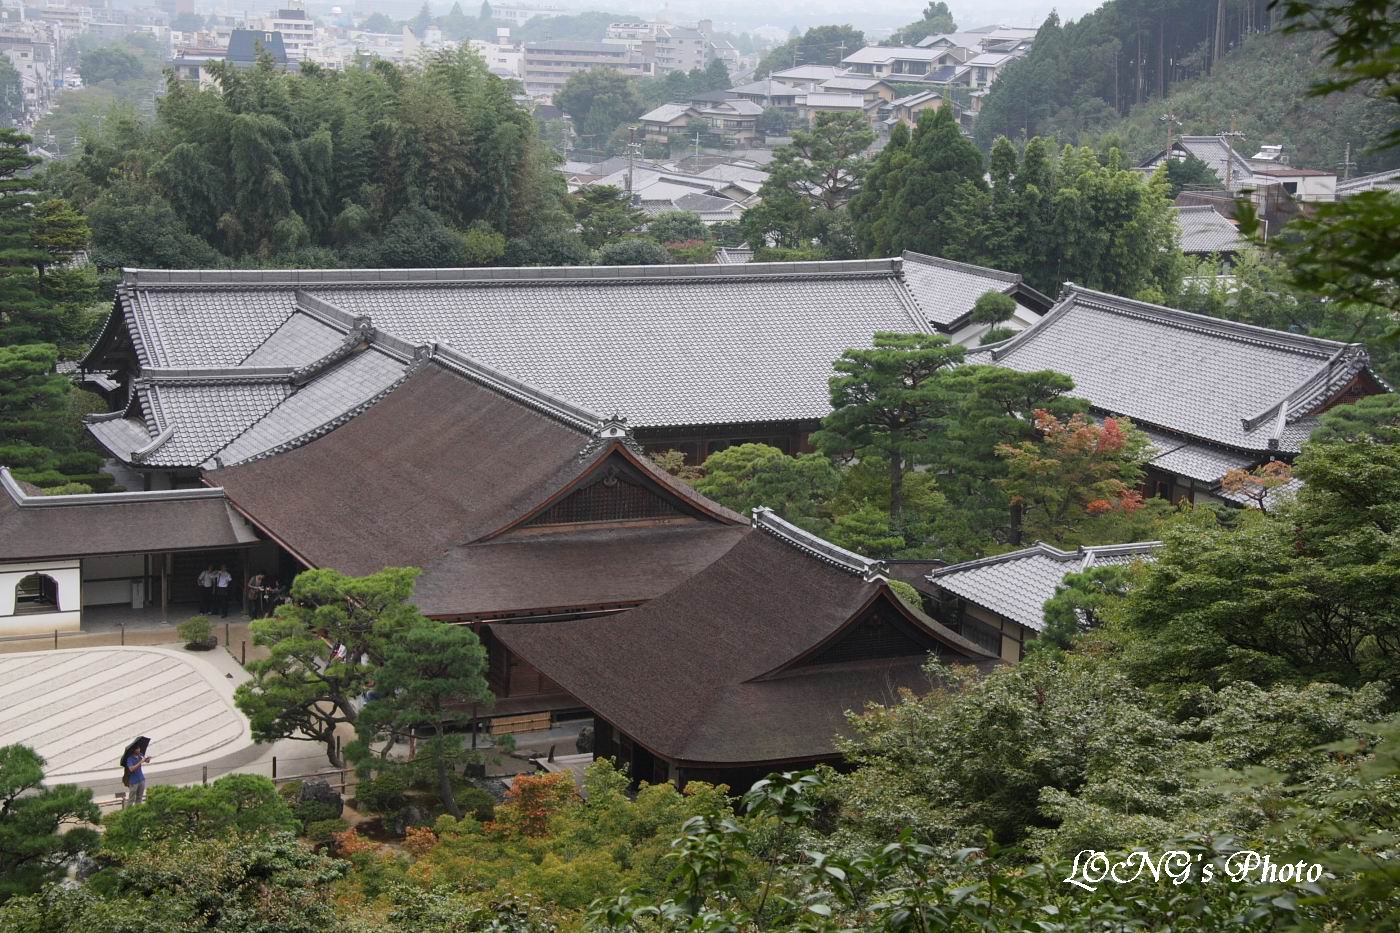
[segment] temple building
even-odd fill
[[[623,412],[644,450],[679,449],[695,462],[730,444],[757,441],[798,453],[829,410],[831,363],[848,348],[869,346],[876,331],[942,333],[968,340],[987,329],[967,321],[972,305],[986,290],[1008,293],[1019,302],[1012,328],[1024,327],[1051,304],[1012,275],[910,254],[903,258],[861,261],[634,267],[400,270],[125,272],[113,315],[82,365],[103,380],[116,410],[91,424],[92,435],[148,489],[192,484],[202,469],[233,464],[275,449],[300,433],[350,416],[400,380],[417,355],[432,347],[451,349],[494,371],[595,411]]]
[[[897,703],[901,689],[925,693],[931,686],[923,668],[931,655],[951,664],[996,665],[997,657],[902,601],[889,586],[886,566],[837,547],[786,522],[767,509],[755,509],[752,533],[704,569],[636,610],[612,616],[553,623],[492,622],[491,636],[573,695],[595,715],[595,755],[618,758],[636,779],[654,782],[700,780],[743,788],[771,771],[838,761],[835,737],[850,730],[845,711],[861,711],[869,702]]]
[[[1177,501],[1219,500],[1241,505],[1244,501],[1221,489],[1221,478],[1231,469],[1248,469],[1272,460],[1292,461],[1327,409],[1390,389],[1372,368],[1365,346],[1277,331],[1119,297],[1069,284],[1053,309],[1037,324],[1010,339],[969,352],[968,361],[1003,366],[1026,372],[1051,370],[1071,376],[1076,386],[1071,394],[1088,401],[1094,415],[1125,417],[1146,433],[1156,454],[1147,465],[1147,494]]]

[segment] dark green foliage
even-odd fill
[[[377,244],[379,265],[392,268],[449,267],[462,265],[464,261],[464,245],[461,237],[445,225],[437,215],[423,207],[410,207],[399,213],[386,227]]]
[[[651,240],[640,237],[626,237],[604,244],[596,256],[595,265],[664,265],[672,262],[673,258],[666,248]]]
[[[418,570],[414,568],[389,568],[358,579],[325,569],[304,571],[292,582],[291,603],[279,607],[274,616],[252,622],[253,643],[269,648],[269,657],[247,663],[253,678],[237,687],[235,702],[249,720],[258,741],[292,738],[321,742],[333,767],[342,765],[334,730],[342,723],[354,723],[359,716],[354,701],[367,691],[392,639],[425,619],[409,601]],[[334,656],[333,645],[344,646],[340,656]]]
[[[448,726],[461,717],[453,708],[464,704],[489,705],[493,696],[485,680],[486,652],[474,632],[464,626],[448,625],[419,617],[394,634],[383,649],[383,657],[374,684],[376,695],[363,709],[355,725],[359,739],[351,754],[363,774],[405,768],[432,773],[440,801],[450,815],[459,818],[463,815],[454,795],[455,774],[467,759],[461,736],[448,734]],[[415,727],[429,736],[413,762],[406,765],[385,756],[395,737],[403,735]],[[372,748],[381,734],[389,735],[389,742],[379,755]]]
[[[104,823],[103,848],[109,850],[131,852],[161,841],[203,840],[242,834],[264,834],[296,828],[296,819],[270,779],[253,774],[230,774],[216,780],[208,786],[155,786],[148,790],[145,803],[122,810],[108,817]]]
[[[1173,199],[1185,189],[1219,190],[1224,184],[1209,166],[1193,155],[1189,155],[1183,159],[1168,159],[1165,165],[1165,173],[1168,185],[1167,196]]]
[[[537,138],[531,117],[513,101],[510,87],[488,73],[480,58],[468,52],[441,52],[411,70],[384,63],[340,73],[308,68],[303,74],[284,74],[265,64],[248,70],[220,69],[218,88],[202,92],[175,81],[159,102],[156,121],[148,126],[127,119],[110,121],[86,137],[81,158],[49,172],[48,184],[90,215],[95,256],[102,262],[142,266],[204,266],[240,262],[282,264],[319,256],[321,262],[419,264],[463,261],[460,248],[449,248],[449,238],[480,223],[507,239],[565,225],[562,178],[550,169],[552,157]],[[388,239],[386,258],[378,257],[382,239]]]
[[[890,38],[890,45],[915,45],[921,40],[931,35],[937,35],[956,31],[957,25],[952,12],[947,3],[940,0],[929,0],[921,19],[904,27],[893,34]]]
[[[868,255],[896,255],[906,249],[942,256],[949,239],[965,235],[950,224],[950,213],[956,193],[965,186],[975,190],[984,188],[982,158],[975,147],[961,133],[950,108],[943,107],[921,114],[918,124],[906,143],[902,134],[897,139],[893,136],[871,171],[871,184],[852,203],[857,242]]]
[[[539,229],[523,237],[509,239],[502,263],[508,266],[546,266],[585,265],[591,262],[591,254],[588,246],[578,234],[570,230],[556,229]]]
[[[610,186],[596,185],[585,188],[573,202],[574,217],[578,220],[583,240],[589,247],[596,249],[638,230],[646,221],[646,214],[632,205],[630,196],[622,189]]]
[[[848,349],[836,363],[830,386],[832,412],[823,422],[822,429],[812,436],[812,443],[829,455],[878,456],[888,462],[890,490],[889,517],[896,526],[904,518],[903,486],[906,473],[917,463],[938,423],[948,414],[952,401],[947,390],[948,374],[963,361],[964,348],[950,344],[945,336],[875,333],[873,349]]]
[[[971,321],[975,323],[1000,324],[1011,319],[1017,310],[1017,304],[1013,298],[1001,292],[989,291],[979,297],[974,304],[971,313]]]
[[[791,457],[772,447],[761,444],[739,444],[711,454],[703,464],[704,475],[694,484],[697,490],[745,516],[755,507],[766,506],[787,520],[804,525],[821,516],[825,510],[825,504],[835,493],[841,477],[827,457],[819,454],[807,454]]]
[[[1030,647],[1038,651],[1054,648],[1069,649],[1081,633],[1098,628],[1121,604],[1136,576],[1137,567],[1130,565],[1109,564],[1066,575],[1044,607],[1045,628]]]
[[[992,150],[990,190],[971,183],[962,184],[949,203],[938,232],[914,231],[927,244],[939,247],[946,258],[1020,271],[1030,285],[1053,295],[1065,281],[1128,296],[1163,301],[1177,293],[1184,265],[1176,246],[1176,228],[1163,174],[1147,179],[1124,167],[1120,154],[1113,149],[1102,160],[1090,150],[1066,147],[1056,159],[1046,141],[1036,138],[1027,145],[1019,163],[1010,141],[1000,139]],[[899,248],[900,215],[897,203],[870,216],[862,244],[876,253]],[[894,156],[888,166],[891,179],[914,171],[912,157]],[[899,198],[893,182],[880,178],[883,206]]]
[[[16,346],[0,346],[0,462],[12,469],[17,479],[48,489],[78,482],[94,485],[103,483],[96,475],[101,463],[100,458],[79,448],[81,426],[71,414],[76,391],[67,379],[55,373],[57,351],[51,344],[29,344]]]
[[[1166,535],[1166,546],[1130,598],[1125,618],[1142,640],[1132,654],[1139,676],[1164,684],[1217,684],[1241,677],[1263,683],[1303,678],[1352,683],[1400,677],[1400,555],[1394,541],[1400,522],[1400,449],[1391,444],[1309,443],[1293,471],[1303,482],[1295,505],[1248,510],[1223,525],[1208,512],[1181,519]]]
[[[573,119],[575,131],[585,149],[598,150],[606,148],[608,140],[619,127],[636,119],[643,114],[643,101],[634,81],[627,76],[609,69],[597,68],[572,74],[554,97],[554,103]]]
[[[183,839],[138,848],[109,859],[110,865],[100,874],[100,887],[50,887],[43,894],[10,903],[0,915],[0,928],[17,933],[131,933],[144,929],[183,930],[215,930],[233,933],[348,933],[349,929],[332,896],[334,883],[345,875],[350,865],[310,850],[289,833],[230,839]]]
[[[114,45],[86,50],[81,53],[79,72],[85,85],[92,85],[104,81],[123,82],[137,78],[154,76],[143,59],[128,48]]]
[[[769,176],[760,190],[761,203],[745,212],[742,222],[747,242],[759,251],[770,243],[782,249],[819,249],[814,258],[846,259],[856,257],[852,223],[845,206],[859,190],[869,164],[864,154],[875,138],[867,123],[859,115],[820,113],[812,129],[793,132],[792,143],[778,148],[768,168]],[[765,254],[757,259],[778,259]]]
[[[1336,407],[1322,414],[1320,426],[1310,438],[1315,444],[1326,442],[1400,444],[1400,394],[1391,392],[1365,397],[1353,403]]]
[[[659,243],[665,244],[708,239],[709,231],[698,214],[688,211],[669,211],[654,215],[647,221],[647,235]]]
[[[98,824],[100,813],[89,790],[68,785],[44,786],[44,759],[23,744],[0,747],[0,903],[16,895],[32,893],[48,882],[61,878],[72,860],[81,852],[92,849],[98,840],[96,830],[78,824]]]

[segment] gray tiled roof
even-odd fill
[[[1174,208],[1175,218],[1180,234],[1180,245],[1182,252],[1189,254],[1205,254],[1235,252],[1242,248],[1245,244],[1235,224],[1208,205],[1191,205]]]
[[[229,301],[230,296],[214,288],[198,291],[141,292],[124,301],[128,315],[135,314],[137,329],[143,328],[137,349],[143,366],[176,367],[222,367],[239,365],[289,318],[294,310],[290,292],[263,291],[243,294],[237,302]]]
[[[975,265],[959,263],[907,250],[903,255],[905,279],[919,306],[932,323],[941,328],[951,327],[969,314],[975,301],[988,291],[1007,293],[1021,283],[1021,276]]]
[[[1400,190],[1400,168],[1389,170],[1337,181],[1335,189],[1338,197],[1344,197],[1372,190]]]
[[[1298,451],[1302,432],[1290,429],[1369,364],[1363,347],[1280,332],[1126,299],[1069,285],[1057,306],[1037,324],[1008,341],[968,357],[1024,371],[1053,370],[1068,374],[1076,384],[1074,392],[1100,413],[1127,416],[1142,427],[1159,429],[1190,439],[1245,451]]]
[[[293,314],[261,345],[242,361],[242,366],[282,366],[299,367],[320,359],[336,350],[345,339],[345,334],[305,314]]]
[[[926,577],[934,585],[1038,632],[1045,627],[1043,607],[1066,575],[1104,564],[1128,564],[1135,560],[1151,560],[1159,542],[1149,542],[1080,548],[1076,551],[1063,551],[1041,542],[1030,548],[937,569]]]
[[[1144,431],[1156,454],[1148,461],[1150,465],[1171,473],[1208,483],[1216,483],[1228,470],[1251,467],[1258,459],[1257,455],[1244,454],[1189,441],[1159,432]]]
[[[283,325],[300,289],[336,308],[344,322],[367,315],[380,335],[413,345],[440,342],[549,394],[575,401],[595,411],[620,412],[638,427],[822,418],[829,410],[827,385],[833,361],[847,348],[869,345],[876,331],[929,331],[900,275],[899,259],[849,262],[687,266],[514,269],[224,272],[222,282],[207,282],[208,273],[129,272],[124,303],[131,313],[137,342],[156,333],[152,365],[197,365],[201,355],[212,355],[201,329],[207,321],[236,321],[257,340],[236,333],[244,357]],[[199,445],[202,463],[282,400],[269,396],[247,404],[255,415],[222,426]]]
[[[251,420],[266,414],[285,398],[292,388],[285,382],[223,382],[184,381],[173,383],[154,383],[141,393],[161,433],[173,425],[174,431],[161,446],[142,459],[142,463],[152,466],[185,466],[202,462],[221,448],[245,429]]]
[[[286,398],[215,454],[224,466],[237,464],[298,440],[329,425],[396,384],[408,371],[408,364],[376,350],[369,349],[336,366]]]

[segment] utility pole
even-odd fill
[[[1166,140],[1167,158],[1171,157],[1173,127],[1182,125],[1174,113],[1169,112],[1163,115],[1160,119],[1166,126]]]
[[[695,141],[694,156],[698,159],[700,152],[701,131],[697,128],[695,135]]]
[[[627,161],[626,192],[630,202],[633,192],[633,179],[636,143],[635,139],[636,127],[629,127],[629,140],[627,150]]]
[[[1237,138],[1242,138],[1244,134],[1236,130],[1236,117],[1232,114],[1229,132],[1222,132],[1221,137],[1225,140],[1226,152],[1226,171],[1225,186],[1227,191],[1232,190],[1233,168],[1235,153],[1232,141]]]
[[[1357,163],[1353,161],[1350,155],[1350,143],[1346,142],[1344,160],[1338,165],[1342,172],[1342,180],[1349,179],[1351,172],[1357,168]]]

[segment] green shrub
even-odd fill
[[[316,845],[325,845],[333,842],[333,834],[345,831],[350,828],[348,822],[342,818],[328,818],[311,822],[306,824],[303,836]]]
[[[207,616],[197,615],[178,625],[177,632],[187,648],[207,648],[214,635],[213,623]]]
[[[397,769],[383,771],[374,777],[360,781],[356,790],[355,807],[360,810],[385,815],[398,813],[408,804],[409,778]]]
[[[334,819],[338,817],[337,807],[330,802],[319,800],[306,800],[293,804],[293,812],[296,817],[308,831],[312,824]]]
[[[472,785],[456,790],[454,795],[457,803],[465,815],[471,816],[479,822],[485,822],[493,820],[496,801],[490,793],[479,787]]]

